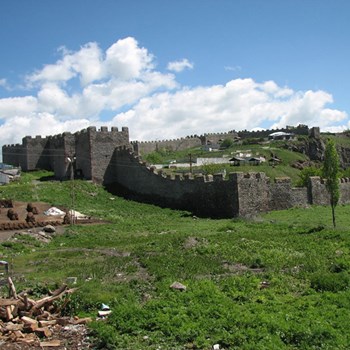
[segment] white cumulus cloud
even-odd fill
[[[188,59],[183,59],[179,61],[173,61],[168,63],[167,68],[168,70],[176,72],[181,72],[186,69],[193,69],[194,65],[195,64],[191,63]]]
[[[168,64],[166,73],[157,69],[155,56],[146,48],[140,46],[135,38],[129,37],[118,40],[104,51],[96,42],[87,43],[74,52],[64,47],[59,49],[60,57],[57,61],[46,65],[26,76],[25,82],[30,93],[9,97],[0,98],[0,136],[3,144],[20,142],[24,135],[52,135],[67,131],[73,132],[90,125],[128,126],[132,139],[145,140],[180,137],[207,132],[222,132],[230,130],[255,129],[267,125],[278,127],[302,123],[312,126],[318,125],[324,130],[332,130],[350,127],[347,113],[336,109],[332,109],[333,98],[331,94],[325,91],[294,91],[291,87],[279,86],[275,81],[258,82],[251,78],[229,80],[225,84],[195,87],[191,88],[182,86],[176,79],[176,74],[184,69],[192,69],[194,64],[185,59],[172,61]],[[0,79],[0,86],[6,86],[6,79]],[[106,120],[107,116],[114,116]]]

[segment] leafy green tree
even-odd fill
[[[326,181],[326,188],[330,195],[330,202],[332,210],[332,214],[333,224],[334,228],[336,226],[335,213],[335,208],[338,203],[339,199],[339,159],[335,144],[333,140],[328,140],[326,147],[325,153],[325,157],[322,174]]]
[[[220,148],[226,149],[232,147],[234,145],[234,141],[232,139],[228,138],[227,138],[223,140],[220,146],[222,147]]]
[[[309,166],[311,167],[306,167],[300,171],[299,176],[298,174],[299,178],[297,185],[299,187],[306,187],[308,183],[310,177],[315,176],[322,176],[322,170],[319,168],[314,167],[316,166]]]

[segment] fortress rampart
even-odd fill
[[[311,204],[320,205],[329,205],[329,195],[326,189],[324,181],[318,177],[311,177],[307,188],[292,188],[291,178],[276,178],[273,182],[263,173],[231,173],[226,180],[222,174],[210,175],[205,176],[201,175],[194,176],[190,174],[184,175],[166,176],[163,172],[148,166],[130,149],[124,147],[116,149],[113,159],[114,175],[114,183],[108,183],[106,187],[118,194],[127,194],[128,198],[151,203],[166,207],[191,211],[197,215],[202,216],[221,218],[234,217],[247,217],[255,215],[260,212],[285,209],[297,206],[304,207]],[[350,203],[350,179],[340,179],[340,204]]]
[[[26,171],[40,168],[54,171],[56,178],[62,180],[78,175],[85,179],[104,184],[110,190],[134,199],[176,209],[187,210],[201,216],[224,218],[256,215],[257,213],[313,204],[320,205],[329,205],[329,196],[324,181],[318,177],[312,177],[306,188],[292,188],[291,178],[276,178],[273,182],[263,173],[231,173],[226,180],[222,174],[206,175],[166,175],[143,162],[138,154],[140,144],[129,144],[129,128],[123,127],[121,131],[115,128],[102,127],[98,130],[93,126],[76,133],[65,133],[44,138],[39,137],[24,137],[21,144],[3,146],[3,161],[14,166],[20,166]],[[209,134],[199,137],[195,136],[176,140],[162,141],[161,145],[172,144],[189,147],[200,140],[201,144],[225,138],[229,135],[235,137],[235,132],[227,134]],[[340,204],[350,203],[350,178],[340,179]],[[141,145],[151,145],[150,149],[160,144],[156,142],[146,142]]]
[[[311,129],[306,125],[299,125],[296,127],[292,127],[288,126],[284,128],[265,130],[249,131],[245,130],[237,132],[238,136],[242,139],[253,138],[266,138],[272,133],[277,132],[281,132],[292,133],[296,135],[309,135],[309,134],[313,128]]]
[[[237,132],[233,130],[228,132],[218,133],[206,133],[202,135],[193,135],[182,138],[170,140],[143,141],[132,141],[131,144],[134,151],[139,155],[143,156],[156,151],[179,151],[187,149],[206,145],[219,144],[226,139],[232,139],[232,140],[252,138],[267,138],[272,132],[282,132],[293,133],[296,135],[308,135],[314,129],[310,129],[305,125],[299,125],[296,127],[289,127],[277,129],[250,131],[245,130]]]
[[[29,171],[37,169],[42,169],[54,171],[56,178],[61,180],[70,178],[74,172],[83,178],[102,183],[107,175],[106,171],[116,146],[129,145],[129,131],[127,127],[123,127],[120,132],[115,126],[110,130],[106,127],[102,127],[98,130],[94,127],[90,127],[73,134],[67,132],[58,135],[46,137],[45,138],[38,136],[34,138],[27,136],[22,139],[22,144],[12,145],[3,145],[2,150],[4,163],[19,166],[25,171]]]
[[[174,139],[172,140],[149,141],[143,142],[135,141],[131,142],[134,151],[138,154],[143,156],[150,153],[157,151],[179,151],[187,149],[196,147],[200,147],[209,144],[217,144],[221,142],[225,139],[231,139],[235,140],[238,136],[235,131],[231,131],[224,133],[208,133],[200,136],[196,135],[192,135],[185,138]]]

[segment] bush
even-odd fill
[[[232,139],[228,138],[224,139],[220,146],[220,147],[224,149],[232,147],[234,145],[234,141]]]
[[[322,172],[320,168],[317,168],[313,166],[309,167],[307,167],[301,170],[299,175],[299,179],[297,183],[297,186],[300,187],[306,187],[308,183],[310,177],[315,176],[321,176],[321,172]]]
[[[321,273],[314,275],[311,279],[311,287],[317,291],[322,292],[326,291],[335,292],[342,291],[348,289],[350,281],[349,275],[345,272],[338,273]]]

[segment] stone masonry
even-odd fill
[[[157,171],[143,162],[138,154],[139,149],[129,142],[129,128],[123,127],[121,131],[114,127],[110,130],[103,126],[98,130],[94,127],[90,127],[74,134],[66,133],[45,138],[38,136],[34,138],[28,137],[23,138],[22,144],[3,146],[3,162],[17,166],[21,166],[23,170],[28,171],[40,168],[54,171],[55,177],[60,180],[68,179],[74,175],[89,180],[103,184],[111,191],[137,200],[151,203],[165,207],[190,211],[199,216],[222,218],[237,217],[248,217],[263,212],[313,204],[320,205],[329,205],[329,196],[323,180],[318,177],[311,178],[307,188],[293,188],[289,178],[278,178],[272,181],[263,173],[230,173],[227,180],[221,174],[207,175],[183,175],[167,176],[161,171]],[[340,179],[340,204],[350,203],[350,179]],[[210,134],[209,138],[214,139],[213,135],[220,137],[226,134]]]

